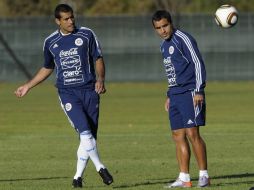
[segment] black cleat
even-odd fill
[[[109,184],[113,183],[113,178],[106,168],[101,168],[98,173],[99,173],[99,174],[101,177],[103,181],[106,185],[111,185]]]
[[[72,186],[74,188],[82,188],[82,178],[80,177],[77,178],[79,179],[73,179]]]

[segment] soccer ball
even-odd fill
[[[234,7],[230,5],[221,5],[217,10],[215,14],[215,20],[217,24],[218,25],[224,28],[229,28],[233,26],[237,23],[238,19],[238,12],[235,7]]]

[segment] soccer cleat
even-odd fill
[[[196,186],[201,187],[205,187],[210,186],[210,180],[209,176],[208,178],[205,176],[201,176],[200,178],[199,176],[198,185]]]
[[[99,173],[99,174],[101,177],[103,181],[106,185],[110,185],[113,181],[113,178],[106,168],[101,168],[98,173]]]
[[[82,188],[82,178],[80,177],[77,178],[79,179],[73,179],[72,186],[74,188]]]
[[[180,187],[187,188],[192,187],[192,182],[191,181],[187,182],[182,181],[178,178],[176,181],[171,184],[169,184],[165,187],[168,188],[175,188]]]

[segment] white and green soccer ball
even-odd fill
[[[238,19],[238,13],[237,9],[233,6],[229,5],[221,5],[216,11],[215,16],[215,20],[217,24],[218,25],[223,28],[229,28],[233,26],[237,23]]]

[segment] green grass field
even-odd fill
[[[85,189],[117,189],[128,190],[135,189],[155,190],[164,189],[164,185],[177,177],[178,173],[173,142],[171,138],[167,116],[163,108],[167,83],[110,83],[106,85],[108,91],[101,99],[100,126],[98,140],[98,146],[102,160],[114,176],[115,181],[113,185],[108,187],[104,185],[96,172],[91,161],[88,166],[85,175]],[[78,137],[68,122],[66,117],[60,108],[55,88],[50,84],[43,84],[35,88],[23,99],[17,99],[13,93],[18,84],[10,84],[0,83],[0,190],[66,190],[71,189],[71,182],[76,168],[76,152],[78,144]],[[248,190],[254,183],[254,82],[210,82],[207,86],[207,126],[202,128],[201,132],[206,142],[208,151],[209,173],[212,180],[212,186],[206,189],[221,190]],[[197,185],[198,169],[193,155],[191,161],[191,175],[194,185]]]

